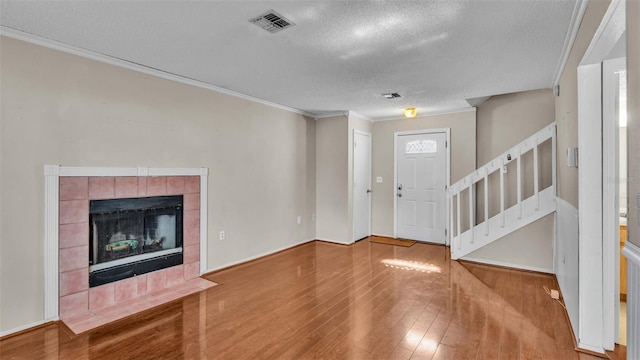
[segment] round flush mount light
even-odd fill
[[[404,109],[404,116],[407,118],[412,118],[416,117],[417,113],[417,111],[415,107],[409,107]]]

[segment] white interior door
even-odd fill
[[[370,235],[371,223],[371,134],[354,131],[353,144],[353,213],[354,241],[364,238]]]
[[[447,169],[446,154],[446,133],[426,133],[428,134],[404,135],[399,135],[396,142],[397,182],[396,194],[397,198],[397,237],[441,244],[445,244],[446,236],[446,173]]]

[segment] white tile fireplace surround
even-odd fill
[[[116,168],[64,167],[56,165],[46,165],[45,170],[46,183],[45,188],[45,320],[62,320],[76,333],[86,330],[215,285],[216,284],[198,277],[206,270],[206,221],[199,221],[207,218],[207,169],[131,168]],[[91,200],[99,200],[160,196],[183,195],[183,263],[178,265],[98,286],[89,287],[89,205]]]

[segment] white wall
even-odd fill
[[[206,167],[210,169],[209,186],[209,226],[208,261],[210,270],[219,268],[315,238],[315,228],[311,218],[315,208],[316,121],[291,112],[230,96],[161,79],[68,54],[2,37],[0,41],[0,100],[2,104],[0,122],[0,244],[2,248],[0,255],[0,333],[43,320],[43,302],[44,164],[59,164],[67,166],[170,167]],[[217,240],[220,230],[226,231],[226,241]],[[302,225],[295,224],[298,214],[302,217]]]
[[[556,212],[557,226],[557,237],[562,240],[555,243],[555,265],[556,275],[575,335],[579,328],[578,304],[579,305],[578,293],[579,289],[579,264],[578,260],[579,238],[578,209],[568,202],[560,198],[557,198],[557,208]]]

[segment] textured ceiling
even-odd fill
[[[376,119],[399,117],[406,106],[417,107],[420,114],[448,111],[469,107],[465,100],[512,92],[551,87],[555,70],[559,63],[576,0],[440,1],[87,1],[2,1],[0,5],[0,22],[4,29],[16,30],[199,81],[318,115],[348,110]],[[273,34],[269,33],[247,21],[271,8],[297,25]],[[387,101],[380,94],[397,91],[404,97]]]

